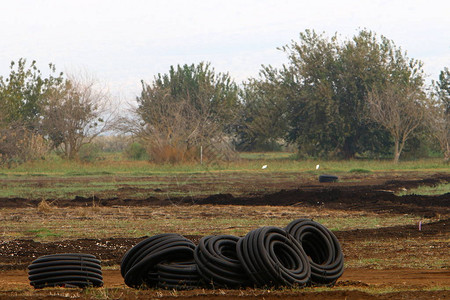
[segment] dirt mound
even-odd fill
[[[282,206],[302,205],[307,206],[322,206],[326,208],[336,209],[363,210],[377,212],[405,213],[414,214],[429,218],[434,217],[438,214],[450,214],[450,193],[437,196],[412,195],[396,196],[393,191],[412,188],[423,185],[431,186],[450,182],[450,174],[436,174],[423,179],[389,179],[382,185],[378,181],[370,182],[344,182],[303,185],[295,189],[283,189],[275,193],[263,194],[254,193],[246,196],[236,197],[228,193],[195,198],[180,198],[148,197],[144,199],[129,199],[125,197],[104,199],[96,197],[82,197],[78,196],[69,200],[48,200],[58,207],[79,207],[96,205],[101,206],[132,206],[136,207],[158,205],[186,205],[195,204],[240,205],[257,206],[261,205]],[[32,206],[36,207],[40,201],[35,199],[11,198],[0,199],[0,207],[16,208]]]

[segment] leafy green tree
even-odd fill
[[[35,60],[28,67],[26,60],[22,58],[17,62],[11,62],[10,69],[10,74],[6,77],[0,76],[0,164],[6,164],[11,165],[33,159],[37,159],[43,157],[48,149],[41,127],[42,119],[43,121],[42,109],[48,99],[49,92],[59,88],[63,81],[62,73],[56,74],[55,66],[49,63],[49,74],[46,78],[36,66]]]
[[[279,80],[278,72],[269,65],[261,71],[261,80],[251,79],[243,85],[242,94],[243,107],[241,111],[241,117],[237,131],[237,145],[240,150],[265,150],[274,148],[284,139],[287,128],[287,103],[282,84]]]
[[[142,82],[142,93],[137,99],[138,106],[135,112],[139,121],[137,131],[140,138],[145,142],[151,159],[164,162],[175,162],[185,160],[195,160],[200,147],[205,150],[209,149],[209,153],[222,153],[227,144],[225,136],[231,131],[236,110],[239,106],[237,85],[233,82],[228,74],[216,74],[209,64],[202,63],[173,67],[171,67],[168,74],[158,74],[150,85]]]
[[[367,95],[372,89],[384,86],[387,78],[396,82],[413,82],[420,88],[423,83],[423,74],[420,62],[408,59],[405,54],[394,43],[383,36],[379,38],[372,31],[363,30],[350,40],[340,43],[337,35],[328,38],[313,31],[308,30],[300,34],[300,40],[280,48],[287,54],[289,63],[283,66],[278,72],[279,79],[273,82],[283,90],[283,96],[286,100],[288,128],[287,133],[287,140],[298,145],[300,153],[313,156],[352,158],[357,154],[385,154],[394,143],[388,131],[379,124],[368,118],[369,110]],[[275,76],[265,76],[265,80],[269,80]]]
[[[12,61],[10,67],[11,71],[8,77],[0,76],[0,108],[3,113],[3,121],[7,124],[15,123],[16,124],[21,124],[31,129],[36,128],[42,113],[42,108],[47,100],[48,93],[60,86],[64,81],[62,73],[56,74],[56,69],[53,64],[49,63],[49,74],[46,78],[37,67],[35,60],[27,68],[27,62],[25,58],[20,58],[17,63]]]

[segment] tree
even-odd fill
[[[55,89],[49,95],[48,100],[43,109],[43,130],[50,140],[54,148],[59,149],[64,157],[70,159],[74,159],[82,146],[90,143],[95,137],[112,129],[117,119],[116,114],[117,110],[113,109],[111,96],[106,91],[99,89],[93,79],[79,77],[69,76],[64,85],[59,89]]]
[[[430,102],[427,108],[425,116],[425,123],[429,131],[439,143],[441,150],[444,155],[444,163],[450,163],[450,72],[448,68],[444,68],[444,70],[440,72],[439,81],[433,81],[433,88],[430,97]]]
[[[33,60],[28,68],[26,59],[20,58],[17,63],[12,61],[10,67],[11,70],[9,76],[5,78],[0,75],[0,108],[3,113],[3,122],[10,123],[21,124],[30,129],[37,128],[41,115],[41,109],[45,104],[48,95],[52,90],[56,89],[63,84],[64,79],[62,73],[56,75],[56,69],[53,64],[49,63],[49,77],[44,77]]]
[[[287,104],[287,118],[288,122],[287,141],[297,144],[300,152],[307,155],[328,157],[333,156],[351,158],[358,154],[371,153],[385,153],[391,144],[388,132],[383,127],[367,118],[368,109],[367,98],[368,92],[387,78],[402,81],[414,68],[418,68],[417,74],[421,74],[421,65],[410,66],[406,54],[400,51],[393,42],[382,36],[378,38],[374,33],[364,30],[350,40],[340,43],[337,35],[329,38],[308,30],[300,34],[300,40],[280,48],[287,54],[289,62],[279,70],[279,87],[283,89]]]
[[[314,156],[324,156],[335,155],[342,146],[344,136],[339,127],[344,122],[338,112],[338,104],[336,100],[333,81],[337,73],[337,55],[339,51],[336,36],[329,40],[311,30],[300,34],[300,43],[294,42],[281,48],[288,55],[289,65],[285,65],[280,71],[284,87],[288,89],[287,93],[290,130],[287,137],[289,141],[296,143],[301,153]]]
[[[278,144],[278,141],[283,139],[287,130],[287,102],[282,85],[279,81],[278,71],[269,66],[264,68],[261,72],[261,80],[251,79],[243,85],[242,93],[243,107],[241,111],[241,119],[237,130],[238,136],[237,146],[242,150],[266,150]]]
[[[152,84],[147,84],[142,81],[142,93],[137,99],[138,106],[135,111],[139,125],[135,127],[135,133],[146,143],[151,159],[162,162],[175,162],[185,160],[195,160],[200,147],[211,152],[221,152],[226,145],[225,138],[232,128],[231,124],[235,117],[234,112],[238,105],[238,89],[236,85],[227,74],[216,74],[209,64],[201,63],[197,65],[188,65],[171,67],[168,74],[156,76]]]
[[[48,149],[47,145],[41,130],[42,112],[42,108],[45,104],[48,98],[49,93],[58,88],[62,85],[63,81],[62,73],[56,74],[56,70],[54,64],[49,64],[49,74],[46,78],[37,67],[35,60],[27,67],[26,59],[21,58],[17,63],[12,61],[10,67],[10,74],[6,77],[0,76],[0,164],[7,164],[9,165],[43,157]]]
[[[389,131],[394,141],[394,163],[398,163],[401,154],[404,147],[405,143],[412,133],[422,122],[424,115],[424,93],[415,86],[408,84],[406,86],[393,83],[387,83],[385,87],[375,89],[368,94],[367,100],[370,108],[369,117],[376,122],[380,124]]]

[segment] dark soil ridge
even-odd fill
[[[426,217],[433,217],[436,213],[436,208],[444,208],[444,210],[438,209],[443,213],[448,213],[450,204],[450,193],[437,196],[409,195],[403,196],[396,196],[394,192],[403,189],[410,189],[420,186],[432,186],[450,182],[450,174],[439,173],[420,180],[388,180],[384,184],[368,185],[356,185],[352,183],[328,183],[304,186],[291,190],[282,190],[276,193],[264,194],[256,194],[240,197],[236,197],[231,194],[218,194],[205,197],[194,198],[182,197],[169,199],[165,198],[149,197],[145,199],[138,199],[116,198],[103,199],[96,197],[84,197],[78,196],[70,200],[58,200],[46,199],[59,207],[77,207],[97,205],[102,206],[141,206],[183,204],[247,205],[289,206],[294,205],[323,206],[328,208],[379,211],[399,213],[416,213]],[[36,207],[41,200],[18,198],[0,198],[0,208],[13,208]]]
[[[32,240],[23,239],[0,242],[0,270],[25,269],[35,259],[43,255],[62,253],[87,253],[92,254],[101,259],[104,266],[120,264],[121,259],[127,250],[147,237],[141,237],[137,238],[112,238],[90,239],[62,240],[63,241],[43,243]],[[342,242],[349,243],[356,241],[372,239],[389,239],[429,237],[446,234],[450,231],[450,219],[446,219],[435,222],[423,224],[421,232],[416,225],[408,225],[388,227],[373,229],[360,229],[334,232],[338,239]],[[196,243],[203,237],[198,235],[185,235],[185,237]],[[345,255],[345,246],[343,249]]]

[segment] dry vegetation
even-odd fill
[[[215,205],[181,205],[138,207],[104,207],[93,204],[86,207],[73,207],[59,208],[45,201],[41,201],[37,208],[28,208],[0,209],[0,226],[3,230],[2,235],[4,241],[20,238],[31,238],[35,240],[45,242],[65,239],[88,238],[95,238],[99,236],[116,237],[127,237],[134,238],[153,235],[163,232],[174,232],[185,235],[231,234],[236,235],[244,235],[249,231],[258,227],[271,225],[284,227],[292,220],[301,217],[308,217],[319,221],[333,230],[345,230],[386,227],[399,225],[416,224],[421,218],[413,215],[382,215],[360,211],[331,210],[318,207],[237,206]],[[429,219],[423,222],[431,222],[438,219]]]

